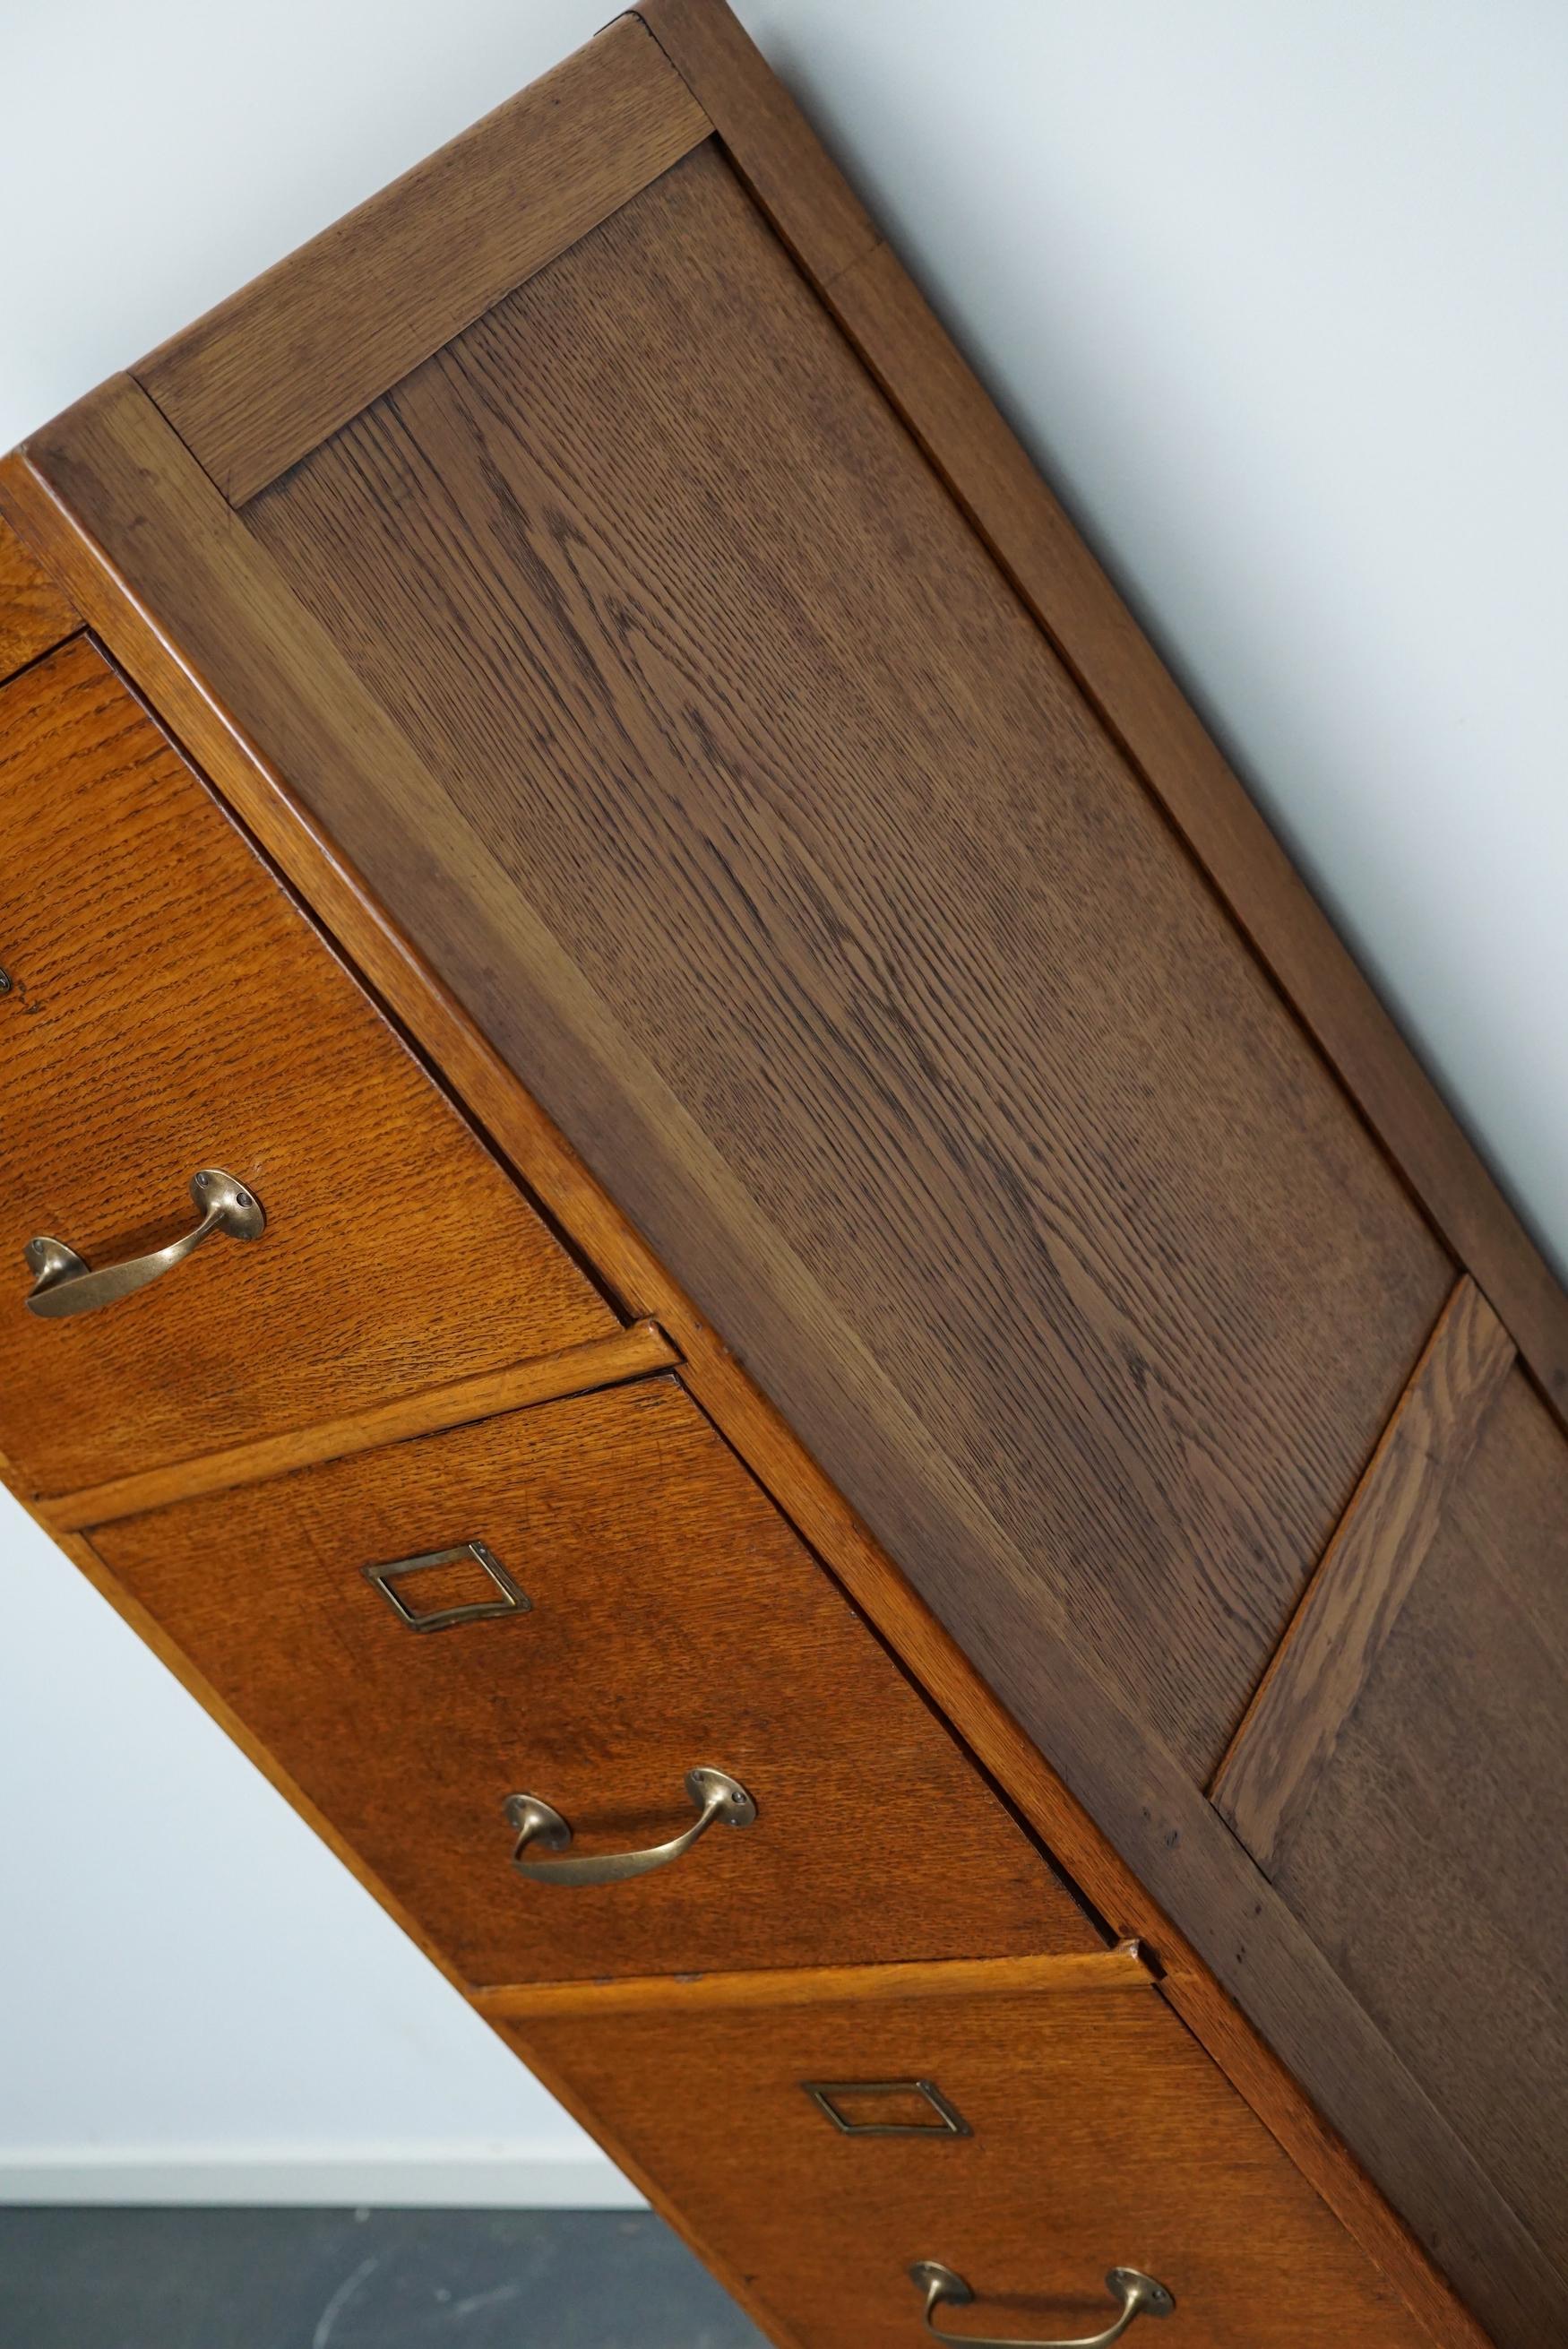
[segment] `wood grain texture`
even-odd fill
[[[635,12],[700,101],[730,160],[780,237],[821,288],[830,287],[843,273],[881,247],[879,229],[843,177],[831,168],[786,85],[775,76],[729,8],[708,0],[642,0]]]
[[[13,988],[0,1001],[7,1089],[0,1137],[0,1257],[12,1268],[13,1306],[0,1319],[0,1429],[29,1493],[57,1493],[254,1439],[615,1329],[613,1312],[98,652],[85,641],[68,644],[0,690],[0,933]],[[96,1263],[165,1243],[191,1226],[190,1175],[213,1164],[254,1185],[270,1219],[263,1239],[243,1248],[222,1237],[140,1294],[77,1320],[41,1321],[22,1309],[24,1243],[35,1233],[57,1234]],[[476,1290],[475,1236],[487,1252]]]
[[[681,1344],[684,1379],[826,1557],[858,1603],[938,1699],[1025,1815],[1118,1929],[1152,1940],[1165,1971],[1161,1992],[1445,2349],[1483,2349],[1487,2335],[1343,2141],[1258,2033],[1262,2024],[1384,2182],[1504,2324],[1532,2323],[1546,2340],[1559,2290],[1539,2252],[1197,1792],[1088,1681],[1061,1675],[1050,1707],[1052,1765],[729,1350],[307,808],[257,738],[288,745],[310,772],[355,761],[367,740],[395,775],[406,748],[339,663],[148,402],[122,381],[77,416],[72,502],[25,456],[0,461],[0,498],[25,522],[98,631],[147,680],[272,855],[347,940],[364,968],[527,1178],[616,1288],[627,1314],[656,1313]],[[683,2220],[601,2119],[595,2132],[667,2218]],[[290,707],[258,647],[292,649],[301,692]],[[1128,1756],[1126,1800],[1099,1767],[1106,1754]],[[535,2064],[555,2093],[587,2124],[572,2084]],[[1084,1804],[1107,1811],[1141,1879]],[[1189,1920],[1191,1940],[1171,1920],[1174,1907]]]
[[[98,1530],[98,1552],[475,1983],[1095,1947],[1098,1934],[901,1673],[680,1387],[664,1377],[406,1444]],[[663,1840],[691,1820],[683,1779],[698,1764],[738,1776],[759,1806],[755,1828],[714,1831],[678,1864],[629,1883],[565,1890],[514,1876],[502,1804],[512,1792],[537,1793],[572,1821],[583,1851],[630,1849]],[[360,1568],[481,1538],[529,1595],[532,1612],[419,1636],[404,1627]]]
[[[920,1456],[933,1450],[1015,1536],[1099,1654],[1122,1654],[1148,1720],[1206,1781],[1452,1282],[1449,1268],[1140,789],[1122,770],[1037,634],[712,150],[702,150],[256,500],[249,521],[507,878],[517,907],[560,943],[623,1037],[645,1139],[620,1145],[628,1110],[575,1053],[570,1092],[537,1056],[543,1095],[705,1308],[799,1390],[794,1355],[829,1353],[852,1394],[866,1358],[894,1386]],[[517,952],[486,981],[487,1026],[535,978]],[[440,913],[428,886],[393,907],[434,950]],[[727,1259],[744,1237],[756,1301],[730,1288]],[[464,847],[443,820],[433,858],[457,879]]]
[[[801,1968],[739,1973],[690,1973],[607,1982],[499,1986],[473,1992],[471,2003],[491,2023],[523,2025],[531,2019],[641,2013],[686,2017],[696,2029],[709,2013],[738,2010],[774,2012],[852,2001],[859,2004],[963,1997],[986,1991],[1078,1995],[1148,1988],[1153,1979],[1132,1942],[1113,1949],[1004,1959],[987,1958],[904,1964]]]
[[[1468,1277],[1459,1286],[1216,1778],[1212,1797],[1259,1865],[1271,1876],[1338,1742],[1439,1533],[1449,1494],[1463,1474],[1516,1355],[1512,1341]]]
[[[91,1527],[195,1497],[266,1481],[296,1469],[561,1398],[619,1384],[676,1364],[678,1356],[656,1324],[645,1321],[614,1336],[377,1405],[349,1417],[325,1422],[251,1445],[213,1453],[42,1503],[40,1519],[56,1535]]]
[[[0,681],[39,657],[74,633],[80,624],[76,613],[35,562],[15,532],[0,519]]]
[[[644,0],[638,11],[714,120],[728,155],[820,295],[1053,641],[1084,693],[1167,812],[1453,1250],[1493,1301],[1559,1416],[1568,1421],[1568,1299],[1482,1161],[1106,573],[886,242],[881,240],[807,120],[722,0]]]
[[[242,503],[516,285],[573,243],[708,134],[711,125],[637,21],[625,19],[140,363],[135,373],[232,503]]]
[[[954,1996],[799,2001],[771,2011],[685,2001],[664,2011],[531,2016],[504,2028],[526,2056],[567,2077],[704,2236],[720,2243],[786,2334],[808,2349],[905,2349],[921,2335],[910,2261],[933,2257],[957,2268],[982,2296],[968,2328],[1032,2339],[1087,2333],[1108,2320],[1104,2271],[1115,2261],[1143,2265],[1175,2292],[1178,2326],[1209,2349],[1414,2349],[1420,2336],[1392,2294],[1151,1989],[1133,1983],[1116,1993],[1013,1988],[1006,1980]],[[973,2135],[869,2139],[839,2135],[802,2088],[810,2080],[930,2078],[963,2116]]]
[[[1422,1561],[1325,1765],[1273,1860],[1275,1885],[1554,2261],[1568,2286],[1568,1444],[1526,1376],[1514,1370],[1491,1406],[1469,1460],[1456,1474]]]

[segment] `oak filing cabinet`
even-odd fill
[[[17,1288],[0,1324],[0,1438],[11,1485],[496,2027],[626,2166],[780,2344],[1144,2340],[1222,2349],[1561,2343],[1568,2272],[1564,1665],[1568,1656],[1568,1304],[1233,780],[852,195],[718,0],[651,0],[459,141],[39,434],[0,468],[0,1192]]]

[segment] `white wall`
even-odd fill
[[[1567,595],[1568,16],[1540,0],[742,0],[740,13],[799,92],[1121,580],[1558,1260],[1568,1263],[1568,794]],[[14,1511],[0,1518],[0,2160],[228,2153],[388,2164],[522,2194],[582,2142]],[[595,29],[613,0],[287,0],[78,5],[69,16],[0,0],[0,216],[9,223],[0,316],[0,446],[10,442],[499,100]]]

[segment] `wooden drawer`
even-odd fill
[[[681,1387],[665,1378],[553,1402],[99,1528],[98,1552],[468,1980],[479,1983],[1101,1946],[1099,1936],[931,1712]],[[655,1846],[695,1820],[683,1783],[694,1766],[728,1772],[756,1800],[753,1826],[717,1826],[676,1862],[630,1881],[592,1886],[525,1880],[513,1872],[506,1797],[538,1795],[573,1824],[574,1857]],[[529,1610],[416,1630],[361,1569],[479,1540],[530,1601]],[[488,1593],[481,1572],[416,1574],[392,1586],[410,1613],[425,1614]]]
[[[1142,2270],[1175,2296],[1169,2321],[1135,2317],[1127,2336],[1142,2349],[1426,2349],[1426,2334],[1171,2011],[1134,1957],[1118,1951],[1092,1957],[612,1987],[597,1993],[497,1992],[480,2002],[521,2053],[657,2190],[781,2342],[810,2349],[911,2349],[926,2337],[913,2262],[939,2261],[970,2284],[974,2305],[938,2309],[935,2323],[956,2337],[1051,2342],[1097,2335],[1118,2312],[1104,2280],[1114,2266]]]
[[[0,999],[5,1108],[0,1123],[0,1197],[13,1295],[0,1319],[0,1440],[26,1489],[52,1494],[289,1428],[613,1330],[613,1313],[160,730],[89,644],[76,640],[0,690],[0,961],[13,983]],[[39,1233],[63,1239],[95,1267],[162,1246],[193,1225],[191,1178],[212,1165],[255,1187],[268,1222],[253,1246],[215,1235],[185,1263],[139,1293],[68,1320],[42,1320],[25,1309],[24,1244]]]

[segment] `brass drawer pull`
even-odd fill
[[[93,1269],[67,1244],[44,1235],[28,1241],[25,1252],[26,1264],[36,1278],[26,1302],[30,1311],[45,1318],[59,1318],[97,1309],[137,1291],[181,1262],[213,1232],[221,1230],[236,1238],[250,1241],[260,1237],[266,1224],[263,1210],[253,1193],[222,1170],[208,1167],[194,1174],[190,1185],[191,1198],[203,1214],[194,1229],[165,1247],[123,1262]]]
[[[1173,2313],[1174,2298],[1161,2282],[1134,2268],[1113,2267],[1106,2278],[1107,2289],[1121,2302],[1120,2313],[1109,2328],[1090,2336],[1078,2336],[1069,2341],[1026,2342],[1013,2337],[1002,2342],[945,2332],[934,2323],[935,2313],[942,2305],[963,2306],[974,2302],[974,2291],[960,2276],[938,2261],[923,2261],[913,2264],[909,2272],[917,2288],[925,2293],[924,2319],[926,2330],[939,2341],[963,2344],[963,2349],[1109,2349],[1141,2313],[1162,2318]]]
[[[578,1885],[600,1885],[624,1881],[662,1868],[680,1857],[717,1822],[734,1827],[747,1827],[756,1820],[756,1805],[742,1785],[720,1770],[699,1766],[686,1774],[686,1794],[700,1814],[693,1825],[669,1841],[634,1852],[539,1860],[525,1859],[524,1851],[534,1843],[550,1851],[563,1851],[573,1839],[573,1828],[557,1811],[536,1796],[516,1794],[507,1799],[504,1814],[518,1837],[511,1862],[521,1875],[537,1881]]]

